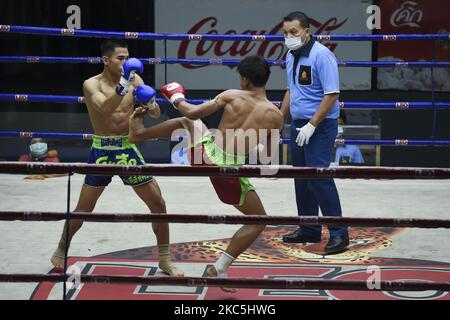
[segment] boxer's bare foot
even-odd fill
[[[207,272],[208,277],[217,277],[218,275],[217,271],[214,266],[212,266],[208,268],[206,272]],[[234,288],[230,288],[222,287],[221,290],[228,293],[236,293],[237,290]]]
[[[184,272],[179,269],[171,263],[159,263],[159,268],[165,273],[170,276],[179,277],[184,277]]]
[[[51,258],[51,262],[56,269],[63,270],[64,268],[64,258],[56,255],[54,254]]]

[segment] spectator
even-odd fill
[[[59,163],[60,161],[58,157],[58,152],[55,150],[48,150],[47,144],[45,140],[41,138],[33,138],[30,143],[29,147],[30,153],[21,155],[18,161],[23,162],[44,162]],[[23,179],[39,180],[43,180],[47,178],[57,177],[61,176],[65,176],[68,174],[41,174],[37,175],[28,175]]]
[[[25,162],[50,162],[59,163],[58,152],[55,150],[48,150],[47,144],[45,140],[41,138],[33,138],[30,143],[29,147],[30,153],[21,155],[18,161]]]
[[[338,165],[361,165],[365,162],[358,145],[349,145],[344,144],[344,145],[336,145],[335,164]],[[338,130],[338,134],[337,139],[344,139],[344,130],[343,126],[347,123],[345,113],[341,110],[338,122],[339,125]]]

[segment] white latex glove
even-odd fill
[[[297,131],[299,132],[296,139],[296,143],[301,147],[305,144],[309,144],[309,140],[313,134],[316,128],[315,126],[308,122],[306,125],[300,128],[296,128]]]

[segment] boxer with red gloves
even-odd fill
[[[145,164],[144,160],[137,147],[128,141],[129,119],[136,106],[152,117],[156,118],[160,116],[160,108],[155,102],[156,91],[144,83],[139,74],[143,73],[144,67],[139,59],[129,57],[127,45],[122,40],[112,39],[103,41],[102,50],[104,67],[101,73],[86,80],[83,85],[83,90],[90,119],[95,133],[88,163],[103,164],[132,165],[141,165]],[[125,185],[131,186],[135,192],[145,203],[152,213],[166,213],[166,206],[159,187],[155,179],[151,176],[144,175],[128,176],[124,175],[120,177]],[[98,200],[105,188],[112,180],[112,176],[106,176],[86,175],[77,206],[73,212],[92,212]],[[170,258],[169,235],[169,227],[167,223],[154,223],[152,227],[157,239],[159,258],[159,266],[162,271],[172,276],[183,276],[183,272],[174,266]],[[52,264],[58,269],[63,268],[65,252],[72,238],[82,225],[82,220],[70,220],[67,235],[65,225],[57,248],[51,258]]]
[[[185,89],[181,84],[174,82],[168,83],[161,88],[161,93],[186,117],[171,119],[149,128],[144,128],[143,121],[144,108],[137,108],[130,119],[130,128],[129,139],[133,142],[154,138],[171,138],[172,132],[178,129],[185,129],[188,134],[190,149],[188,153],[192,165],[210,165],[223,167],[232,166],[239,166],[245,164],[248,154],[255,149],[259,148],[259,143],[269,140],[268,148],[271,160],[278,157],[276,150],[279,144],[279,131],[283,123],[283,114],[267,99],[265,86],[270,74],[269,66],[266,60],[258,56],[250,56],[241,61],[238,67],[240,79],[241,90],[228,90],[223,92],[210,101],[197,105],[190,104],[185,97]],[[244,214],[259,215],[265,215],[265,211],[261,201],[253,186],[247,178],[231,177],[210,177],[212,184],[220,200],[225,203],[232,205]],[[252,244],[265,227],[261,225],[245,225],[235,233],[228,247],[214,265],[206,270],[209,276],[226,277],[228,268],[234,260]],[[218,129],[214,132],[210,131],[200,119],[222,109],[223,113]],[[257,136],[256,142],[248,138],[247,133],[253,133]],[[234,289],[222,288],[233,293]]]
[[[171,82],[171,83],[164,85],[160,90],[163,96],[171,102],[173,106],[174,106],[176,110],[178,105],[181,101],[185,100],[185,88],[181,85],[180,84],[175,82]]]

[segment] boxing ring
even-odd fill
[[[66,212],[34,211],[0,211],[0,221],[34,221],[41,222],[77,219],[94,222],[135,223],[163,222],[176,223],[213,224],[312,225],[365,227],[423,228],[427,229],[450,228],[450,219],[424,218],[319,217],[315,218],[279,215],[275,216],[243,216],[221,215],[182,214],[94,213],[88,214],[72,213],[70,209],[71,191],[71,181],[73,174],[120,175],[143,175],[185,177],[235,176],[244,177],[289,179],[301,177],[307,179],[367,179],[447,181],[450,177],[450,169],[436,168],[353,167],[321,168],[294,168],[286,166],[278,166],[274,175],[268,176],[263,172],[273,172],[273,167],[261,166],[227,167],[155,165],[136,166],[90,165],[77,163],[63,164],[0,162],[0,174],[68,174]],[[293,280],[238,278],[177,277],[96,275],[80,274],[79,279],[82,283],[99,284],[122,284],[203,287],[269,288],[285,290],[296,289],[315,290],[388,291],[419,291],[434,290],[446,292],[450,291],[450,278],[445,278],[441,281],[393,280],[381,280],[375,288],[369,288],[366,280],[320,280],[299,276]],[[283,36],[267,35],[227,35],[169,34],[126,32],[113,32],[0,25],[0,33],[19,34],[28,34],[40,36],[58,36],[132,39],[169,41],[176,40],[201,41],[234,40],[257,41],[283,41]],[[419,146],[450,147],[450,140],[434,140],[436,110],[450,109],[450,102],[435,102],[433,85],[431,102],[398,101],[386,102],[339,102],[342,109],[404,110],[417,109],[430,109],[434,111],[433,136],[432,140],[388,139],[337,139],[335,144],[358,144],[394,146]],[[35,282],[63,282],[63,299],[67,299],[66,286],[70,277],[68,270],[69,255],[66,249],[63,273],[42,274],[28,273],[0,273],[0,282],[18,283]],[[357,41],[450,40],[450,35],[413,35],[315,35],[315,40]],[[1,93],[0,101],[27,103],[37,102],[83,104],[85,98],[77,96],[60,96],[45,94]],[[101,57],[57,57],[5,56],[0,58],[1,63],[78,63],[101,64]],[[393,62],[339,61],[340,67],[429,67],[433,78],[433,68],[450,68],[450,62],[435,62],[434,57],[432,62]],[[31,137],[92,140],[92,133],[0,131],[0,137],[33,138]],[[235,65],[240,61],[229,59],[172,59],[165,58],[141,58],[142,63],[150,65],[181,63],[212,65]],[[269,65],[282,65],[285,61],[271,60]],[[289,138],[281,138],[280,145],[289,143]],[[204,99],[193,99],[190,103],[203,103]],[[166,99],[156,99],[159,104],[167,104]],[[280,107],[281,101],[272,101]]]

